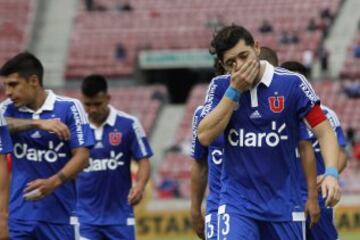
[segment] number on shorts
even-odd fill
[[[221,216],[223,223],[224,221],[224,225],[222,229],[221,230],[222,235],[224,235],[224,236],[228,234],[230,230],[230,215],[226,213],[222,215],[222,218]]]

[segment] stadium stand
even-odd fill
[[[161,95],[165,98],[167,98],[167,92],[165,86],[152,86],[150,87],[129,87],[118,89],[114,88],[109,91],[111,95],[111,102],[114,106],[120,110],[135,116],[139,119],[147,135],[150,135],[153,128],[156,122],[156,119],[159,114],[161,107],[164,102],[154,97],[154,93],[156,92]],[[79,90],[60,90],[55,92],[63,95],[72,97],[80,99],[80,94]]]
[[[147,135],[151,135],[151,131],[155,125],[157,117],[158,116],[162,106],[167,98],[167,89],[163,86],[152,86],[150,87],[129,87],[118,89],[114,88],[109,91],[112,97],[111,102],[114,106],[120,110],[135,116],[139,119]],[[80,99],[80,90],[64,89],[60,89],[55,91],[58,94],[75,98]],[[1,89],[0,98],[1,102],[5,97],[3,91]]]
[[[37,1],[35,0],[19,0],[15,1],[11,0],[0,0],[0,36],[1,34],[0,43],[0,64],[1,64],[14,55],[25,48],[29,41],[32,29],[33,21],[36,11],[35,12]]]
[[[359,80],[360,78],[360,31],[358,31],[351,45],[351,46],[348,47],[347,52],[347,56],[341,71],[340,76],[344,78],[347,78],[355,80]]]
[[[305,31],[309,20],[313,18],[320,22],[319,12],[327,6],[335,16],[339,9],[341,1],[337,0],[324,1],[320,0],[291,1],[281,0],[275,0],[270,4],[264,0],[250,2],[246,1],[215,0],[210,2],[198,0],[191,1],[141,0],[130,1],[132,9],[131,11],[118,11],[116,0],[100,0],[95,2],[100,7],[101,11],[86,11],[84,6],[80,7],[76,18],[72,37],[66,76],[70,78],[77,78],[95,71],[110,77],[128,76],[132,74],[136,61],[137,53],[142,49],[193,49],[200,48],[207,49],[214,29],[224,23],[240,23],[252,31],[262,44],[273,48],[279,52],[280,61],[291,58],[301,60],[304,49],[316,51],[322,39],[322,30]],[[296,44],[280,44],[277,37],[281,31],[301,31],[300,41]],[[274,31],[268,34],[262,34],[256,31],[264,19],[270,19]],[[116,51],[120,44],[124,50],[122,58],[116,58]]]

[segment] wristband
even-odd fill
[[[61,171],[57,173],[57,175],[63,185],[67,180],[67,178]]]
[[[226,97],[230,99],[230,100],[235,102],[238,103],[240,99],[241,93],[240,91],[233,87],[229,86],[226,91],[225,94]]]
[[[325,170],[324,176],[326,177],[327,176],[332,176],[338,179],[339,178],[339,174],[337,168],[335,167],[327,167]]]

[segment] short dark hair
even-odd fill
[[[8,76],[14,73],[18,73],[21,77],[26,79],[30,77],[32,75],[37,75],[38,77],[40,86],[43,86],[43,75],[44,71],[43,66],[39,59],[29,52],[21,52],[7,61],[1,68],[0,72],[0,76]]]
[[[214,68],[215,74],[216,76],[221,75],[227,74],[226,73],[226,71],[222,65],[217,57],[215,57],[214,62]]]
[[[104,76],[96,74],[92,74],[84,78],[81,86],[82,94],[88,97],[93,97],[97,95],[98,93],[103,92],[107,93],[108,85],[107,87],[107,82]]]
[[[283,62],[280,67],[287,69],[291,71],[299,73],[305,76],[305,77],[309,77],[307,75],[307,70],[305,66],[299,62],[297,61],[285,61],[287,62]]]
[[[264,46],[263,45],[260,49],[260,53],[259,58],[261,60],[265,60],[269,62],[274,66],[278,66],[279,62],[278,61],[278,57],[276,52],[272,49],[268,47]]]
[[[223,56],[226,51],[234,47],[240,40],[244,40],[245,44],[248,45],[253,46],[254,44],[254,40],[250,32],[246,29],[244,27],[233,24],[233,25],[223,27],[220,31],[215,34],[211,42],[209,52],[210,50],[210,54],[215,55],[221,61],[223,61]]]

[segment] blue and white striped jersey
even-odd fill
[[[6,120],[5,119],[1,113],[0,114],[0,154],[4,154],[12,152],[13,147],[9,132],[7,128]]]
[[[206,160],[207,158],[208,170],[208,187],[209,191],[207,199],[206,212],[209,213],[216,213],[219,206],[220,199],[221,185],[221,177],[223,157],[224,141],[223,135],[219,136],[210,146],[206,147],[201,145],[197,138],[197,129],[200,117],[203,108],[204,107],[200,106],[195,109],[192,125],[192,134],[193,132],[192,141],[192,158],[197,161]]]
[[[74,214],[76,203],[76,190],[75,181],[70,181],[59,187],[51,194],[42,200],[36,201],[27,201],[23,196],[23,192],[28,182],[41,178],[47,178],[55,174],[65,166],[72,157],[72,150],[81,147],[91,147],[95,141],[92,133],[84,110],[81,104],[78,100],[56,95],[51,91],[47,91],[48,95],[42,107],[36,111],[34,111],[26,107],[17,108],[10,99],[6,100],[2,103],[2,108],[5,117],[25,119],[60,119],[63,123],[67,125],[71,133],[71,138],[67,141],[60,140],[56,134],[38,129],[21,132],[12,135],[14,148],[13,152],[9,214],[10,219],[15,219],[35,221],[41,221],[53,223],[66,224],[70,224],[70,217]]]
[[[306,79],[301,75],[280,68],[276,68],[264,61],[260,62],[265,68],[262,78],[256,86],[248,91],[244,91],[240,98],[238,107],[233,113],[229,123],[224,132],[225,145],[224,150],[221,199],[219,204],[226,205],[227,212],[241,215],[264,221],[289,221],[294,220],[295,213],[304,211],[300,191],[300,184],[298,180],[297,173],[295,149],[298,142],[298,135],[299,123],[320,100]],[[230,75],[223,75],[213,79],[209,87],[201,118],[205,116],[217,106],[230,84]]]
[[[110,106],[110,112],[108,117],[104,124],[98,128],[95,126],[91,125],[92,131],[94,132],[96,144],[90,153],[90,165],[78,176],[77,185],[78,196],[77,213],[79,217],[80,223],[99,225],[127,224],[133,221],[133,207],[129,205],[127,197],[132,185],[130,167],[131,159],[138,160],[151,157],[153,153],[143,129],[137,118],[123,112],[117,110]]]

